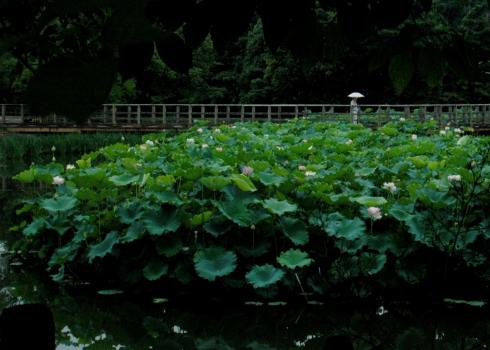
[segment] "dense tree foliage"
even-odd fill
[[[243,0],[230,2],[225,0],[134,0],[128,1],[106,0],[1,0],[0,5],[0,97],[5,101],[24,100],[41,113],[58,112],[80,120],[104,101],[206,102],[341,102],[347,92],[354,89],[364,91],[371,102],[388,102],[487,101],[489,93],[490,15],[488,0],[406,0],[394,2],[390,0],[327,0],[315,1]]]

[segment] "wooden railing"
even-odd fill
[[[271,105],[257,104],[107,104],[92,115],[83,127],[100,128],[130,127],[135,128],[142,127],[153,128],[182,128],[192,126],[197,122],[205,120],[212,124],[251,121],[264,121],[279,122],[293,118],[309,118],[322,121],[352,121],[351,109],[350,105],[305,104],[275,104]],[[359,123],[371,126],[380,126],[391,120],[402,118],[408,119],[425,120],[432,118],[442,126],[450,123],[455,126],[490,127],[490,104],[426,104],[424,105],[359,105]],[[62,116],[52,115],[40,117],[30,112],[28,106],[20,104],[1,104],[0,109],[0,128],[12,126],[23,127],[69,127],[75,124]]]

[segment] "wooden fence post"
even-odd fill
[[[166,105],[163,105],[162,108],[162,119],[163,127],[166,127],[167,121],[167,110]]]
[[[245,107],[243,104],[241,107],[240,114],[240,118],[241,122],[244,122],[245,116]]]
[[[203,104],[201,107],[201,119],[204,119],[205,117],[205,107]]]
[[[115,125],[116,125],[116,114],[117,110],[115,105],[113,103],[112,108],[112,112],[111,110],[112,116],[111,116],[112,118],[112,124]]]
[[[272,117],[271,112],[272,112],[271,109],[272,107],[269,105],[267,108],[267,119],[270,123]]]
[[[256,105],[252,106],[252,121],[254,121],[256,117],[256,106],[254,106]]]
[[[151,112],[151,117],[152,125],[155,125],[156,123],[156,106],[154,105],[152,105]]]
[[[218,123],[218,119],[219,109],[218,105],[215,105],[214,108],[214,124],[217,125]]]
[[[140,126],[141,124],[141,105],[137,105],[137,125]]]
[[[189,105],[188,108],[188,126],[191,127],[192,127],[193,123],[193,114],[192,116],[193,110],[192,105]]]

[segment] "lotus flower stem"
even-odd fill
[[[305,299],[308,303],[308,298],[306,293],[303,287],[300,279],[297,273],[295,273],[295,276],[302,292],[302,294],[305,298]]]

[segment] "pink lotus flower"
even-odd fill
[[[251,167],[249,166],[245,166],[243,167],[242,168],[242,174],[248,176],[250,176],[254,171],[255,170]]]
[[[52,184],[55,185],[61,185],[65,183],[65,179],[63,177],[59,176],[55,176],[54,178],[53,176],[53,180]]]
[[[376,207],[370,207],[366,210],[368,211],[368,215],[370,218],[375,220],[383,218],[382,217],[382,213],[380,208]]]

